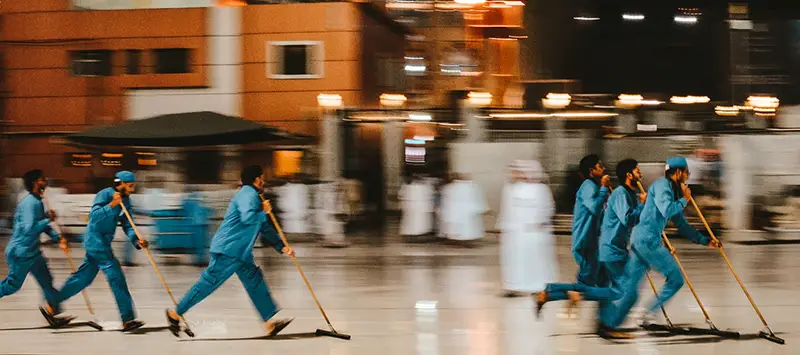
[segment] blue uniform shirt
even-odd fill
[[[263,209],[261,200],[255,188],[249,185],[244,185],[235,195],[229,204],[224,219],[212,240],[210,248],[210,252],[224,255],[248,262],[252,262],[253,258],[252,251],[259,233],[263,234],[268,242],[280,253],[284,246]]]
[[[609,193],[609,189],[605,187],[601,187],[594,181],[590,179],[586,179],[580,187],[577,193],[573,214],[572,233],[572,251],[583,254],[597,250],[599,236],[603,213]]]
[[[45,212],[41,197],[30,194],[21,200],[16,209],[14,223],[13,234],[6,248],[6,257],[29,258],[35,256],[41,253],[40,246],[40,233],[47,233],[53,241],[59,241],[59,235],[51,228],[49,218]]]
[[[89,220],[83,241],[84,249],[88,252],[103,252],[111,250],[111,243],[113,240],[117,226],[120,222],[125,233],[136,248],[141,249],[138,245],[138,238],[135,232],[131,226],[120,205],[112,208],[109,205],[117,191],[113,187],[109,187],[98,192],[94,200],[89,217]],[[123,197],[123,202],[129,213],[133,212],[129,197]]]
[[[628,257],[628,246],[632,228],[639,222],[639,218],[644,206],[637,199],[636,193],[625,186],[621,186],[613,191],[608,201],[608,208],[604,215],[601,230],[599,253],[599,261],[604,262],[626,261]]]
[[[668,221],[672,221],[676,226],[680,234],[695,243],[705,245],[711,240],[689,225],[682,213],[688,202],[684,197],[676,198],[676,192],[673,188],[673,182],[666,178],[659,178],[649,187],[647,200],[640,216],[640,223],[634,227],[631,238],[631,244],[653,247],[661,243],[662,239],[662,233]]]

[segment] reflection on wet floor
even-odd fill
[[[592,335],[594,304],[584,302],[578,319],[562,319],[557,316],[564,305],[556,303],[546,305],[542,321],[535,320],[530,297],[502,298],[498,279],[500,275],[497,248],[490,242],[479,248],[462,248],[437,244],[359,243],[347,249],[324,249],[312,244],[295,244],[301,264],[336,330],[353,335],[350,341],[314,336],[316,328],[328,329],[307,289],[290,260],[267,248],[255,251],[272,292],[282,310],[279,315],[296,319],[278,338],[266,339],[263,327],[244,290],[235,277],[186,315],[198,338],[176,340],[167,330],[162,310],[173,305],[144,256],[140,256],[140,266],[124,268],[139,315],[148,324],[135,334],[122,334],[116,306],[105,279],[100,276],[88,290],[99,320],[108,331],[98,332],[79,323],[90,319],[82,299],[76,296],[66,304],[68,312],[79,317],[74,326],[57,330],[47,329],[36,307],[42,297],[34,280],[29,278],[20,293],[0,300],[0,341],[4,353],[36,353],[127,354],[160,353],[187,354],[251,353],[420,355],[593,354],[800,354],[800,300],[794,297],[800,287],[800,245],[726,245],[726,249],[737,271],[774,330],[788,342],[782,347],[756,337],[762,325],[717,251],[675,241],[689,275],[715,324],[722,329],[731,328],[742,333],[740,341],[708,336],[673,336],[640,332],[636,340],[611,342]],[[688,289],[683,289],[666,308],[673,322],[705,328],[704,318]],[[177,298],[195,282],[202,269],[186,265],[166,265],[164,256],[157,256],[162,271]],[[576,269],[569,252],[568,238],[559,238],[558,250],[562,281],[572,281]],[[68,276],[68,265],[56,249],[46,249],[58,287]],[[653,296],[644,288],[640,303]],[[78,261],[81,251],[75,249],[72,257]],[[8,268],[3,262],[0,272],[5,274]]]

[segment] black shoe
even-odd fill
[[[293,320],[295,318],[291,318],[289,319],[285,319],[276,321],[273,329],[268,335],[268,337],[272,337],[276,336],[279,332],[286,328]]]
[[[168,328],[172,334],[176,337],[179,337],[179,334],[181,330],[180,327],[180,319],[175,319],[171,317],[170,318],[169,310],[166,310],[165,312],[168,323]]]
[[[598,328],[596,334],[602,338],[609,340],[619,340],[632,339],[635,337],[633,334],[621,332],[615,329],[613,329],[603,324],[598,324]]]
[[[123,327],[122,331],[125,332],[131,332],[136,330],[140,328],[145,325],[145,323],[141,321],[137,320],[133,320],[123,323]]]
[[[76,317],[69,316],[65,316],[59,317],[50,312],[46,307],[40,306],[39,308],[41,313],[47,322],[50,327],[55,328],[60,328],[69,324]]]

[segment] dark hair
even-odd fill
[[[25,188],[28,192],[32,192],[32,190],[36,181],[44,176],[43,170],[39,169],[35,169],[27,172],[23,175],[23,180]]]
[[[631,175],[638,165],[638,162],[634,159],[624,159],[617,164],[616,169],[617,178],[619,179],[620,184],[624,184],[627,174],[631,172]]]
[[[252,165],[244,168],[242,171],[240,176],[242,185],[252,185],[256,178],[260,177],[263,173],[263,168],[259,165]]]
[[[595,154],[585,156],[580,162],[579,165],[579,172],[583,175],[585,179],[588,179],[590,174],[590,170],[596,166],[600,161],[600,157]]]
[[[686,168],[669,168],[669,169],[665,171],[665,177],[668,178],[672,176],[677,172],[680,171],[684,171],[688,169]]]

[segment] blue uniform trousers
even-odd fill
[[[181,300],[176,308],[176,312],[181,316],[211,294],[235,273],[241,281],[253,303],[263,320],[266,321],[273,317],[278,311],[277,307],[270,294],[262,273],[258,266],[251,262],[246,262],[232,257],[212,252],[209,265],[203,272],[200,278]]]
[[[575,260],[578,265],[579,269],[576,279],[577,283],[587,286],[605,286],[607,281],[599,265],[597,254],[596,252],[592,253],[583,254],[573,251],[573,255]]]
[[[617,301],[623,297],[626,287],[626,279],[625,268],[627,261],[622,259],[622,261],[600,262],[609,282],[609,286],[617,298],[610,300],[603,300],[606,302],[601,302],[598,312],[599,319],[602,323],[607,325],[613,322],[617,313]]]
[[[28,274],[32,274],[41,287],[45,299],[48,303],[57,305],[56,301],[58,292],[53,286],[53,279],[46,260],[41,253],[32,257],[27,258],[9,257],[7,261],[9,266],[9,276],[0,282],[0,298],[16,293],[22,286]],[[54,306],[56,313],[59,313],[59,307]]]
[[[614,328],[622,324],[632,308],[638,300],[638,293],[641,282],[648,270],[653,269],[665,276],[666,281],[662,289],[657,296],[646,309],[648,313],[654,312],[669,300],[680,290],[684,283],[683,277],[677,264],[667,248],[658,243],[653,245],[645,244],[637,244],[632,246],[632,256],[626,267],[626,273],[625,290],[617,308],[616,314],[607,325]]]
[[[62,288],[59,292],[56,304],[59,304],[77,294],[83,290],[91,284],[100,270],[104,272],[117,304],[121,317],[123,323],[130,321],[135,319],[135,312],[132,298],[128,289],[127,283],[119,262],[114,256],[111,251],[87,251],[84,261],[77,270],[67,280]]]

